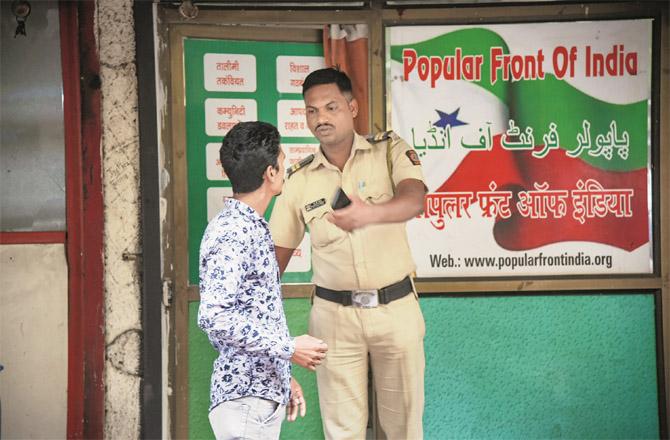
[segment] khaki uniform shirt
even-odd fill
[[[368,203],[376,204],[385,202],[393,198],[393,189],[388,170],[386,151],[389,142],[384,140],[372,145],[356,133],[351,154],[342,171],[329,162],[319,148],[312,162],[296,172],[286,180],[282,193],[277,199],[272,212],[270,228],[276,246],[293,249],[298,247],[305,233],[305,225],[309,228],[312,250],[313,283],[333,290],[378,289],[399,281],[415,270],[406,235],[405,223],[373,224],[348,233],[326,220],[326,214],[332,212],[331,203],[338,187],[342,187],[347,195],[355,194]],[[415,152],[405,141],[393,134],[391,143],[393,179],[396,185],[404,179],[413,178],[423,181],[423,174]]]

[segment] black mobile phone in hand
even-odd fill
[[[341,209],[351,204],[351,201],[340,186],[336,192],[331,205],[333,210]]]

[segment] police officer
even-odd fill
[[[391,132],[382,133],[369,141],[354,131],[354,120],[359,110],[349,78],[340,70],[326,68],[309,73],[303,85],[307,124],[320,143],[320,150],[291,169],[282,194],[276,201],[270,224],[282,273],[308,227],[312,249],[313,281],[316,286],[308,333],[328,343],[329,355],[317,371],[320,407],[325,435],[329,439],[364,439],[368,417],[368,360],[371,364],[377,398],[377,408],[382,429],[389,439],[422,439],[422,420],[424,401],[424,320],[409,276],[416,268],[411,256],[404,223],[422,212],[426,190],[420,164],[415,151],[404,141]],[[351,202],[349,206],[335,210],[330,206],[333,196],[341,186]]]

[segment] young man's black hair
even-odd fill
[[[305,78],[302,89],[303,97],[310,88],[318,85],[329,84],[336,84],[341,93],[351,95],[352,91],[352,86],[351,81],[347,75],[343,72],[334,68],[324,68],[312,72]]]
[[[269,165],[278,170],[279,143],[280,137],[277,129],[271,124],[260,121],[252,121],[248,122],[241,122],[235,125],[224,138],[219,152],[221,163],[226,174],[231,182],[234,193],[250,193],[259,188],[263,182],[263,174]]]

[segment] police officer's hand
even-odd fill
[[[295,350],[293,356],[291,357],[291,361],[303,367],[315,372],[316,366],[320,365],[326,355],[328,348],[326,342],[308,335],[303,335],[295,338]]]
[[[376,207],[366,203],[354,194],[348,196],[352,203],[344,208],[336,210],[329,214],[327,218],[329,221],[341,229],[348,232],[358,229],[374,222],[374,211]]]
[[[302,418],[306,415],[307,404],[301,386],[292,376],[291,381],[290,389],[291,387],[290,397],[289,401],[287,405],[287,420],[291,422],[297,419],[298,412]]]

